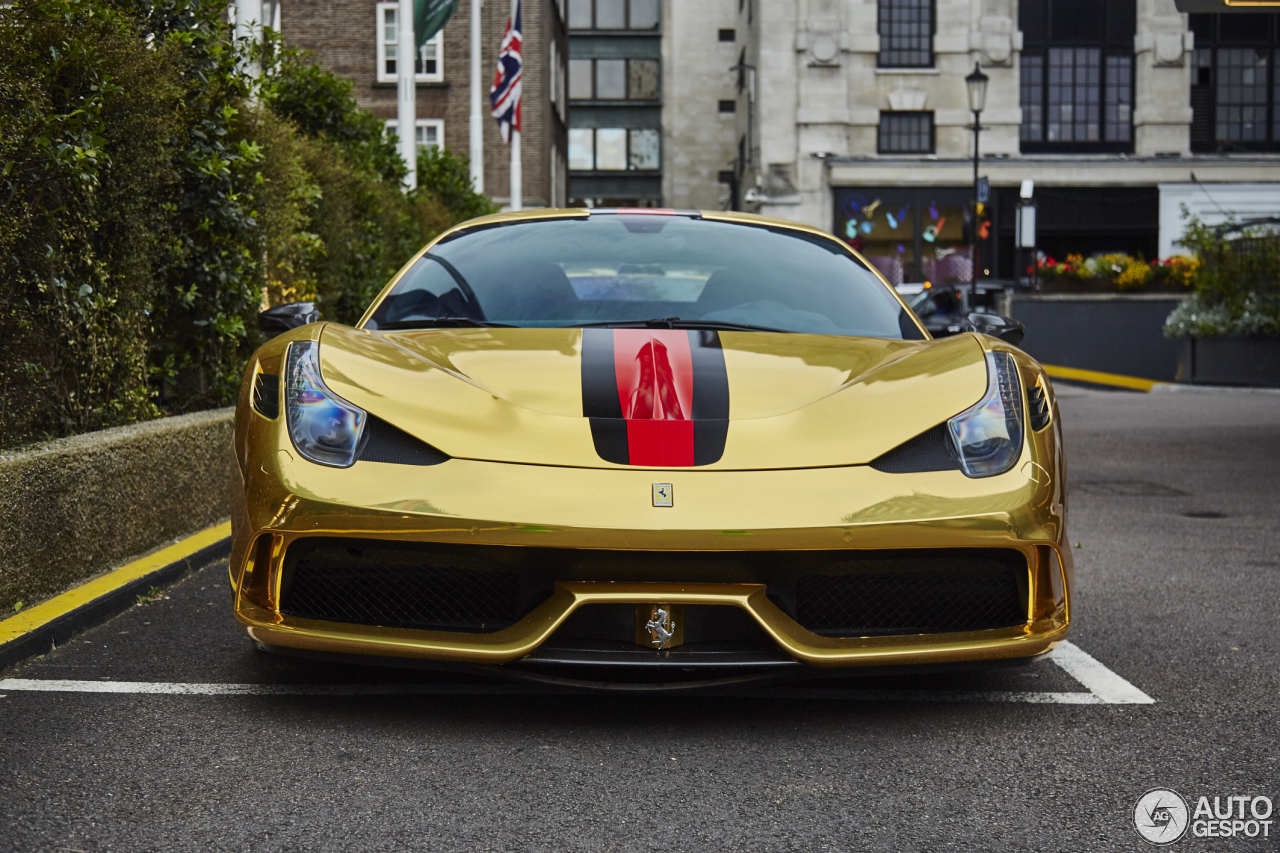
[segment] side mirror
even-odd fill
[[[1025,329],[1022,323],[1014,319],[997,314],[981,312],[971,312],[967,318],[968,324],[973,331],[999,338],[1011,344],[1016,345],[1022,341],[1025,335]]]
[[[293,302],[271,307],[259,313],[258,320],[259,329],[263,332],[272,335],[277,335],[307,324],[318,321],[319,315],[314,302],[308,301]]]

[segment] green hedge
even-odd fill
[[[1192,277],[1193,292],[1172,311],[1166,321],[1164,333],[1169,338],[1220,336],[1218,335],[1280,337],[1280,223],[1273,222],[1250,225],[1231,221],[1213,227],[1191,217],[1180,242],[1193,250],[1200,262]]]
[[[493,209],[488,201],[470,190],[465,161],[444,151],[424,155],[422,188],[408,195],[399,190],[404,169],[379,120],[356,107],[350,84],[272,41],[253,56],[265,70],[259,81],[245,76],[246,46],[232,41],[223,0],[20,0],[0,9],[0,41],[7,55],[0,65],[0,425],[0,447],[231,402],[245,359],[258,342],[256,314],[264,303],[314,297],[326,317],[350,322],[402,262],[427,239],[454,222]]]

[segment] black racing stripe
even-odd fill
[[[581,364],[583,415],[588,418],[596,451],[602,459],[618,464],[629,464],[629,448],[625,423],[623,419],[615,372],[613,330],[605,328],[583,329]]]
[[[729,411],[729,392],[726,366],[718,332],[714,330],[689,330],[689,336],[692,359],[693,387],[692,417],[694,421],[694,465],[707,465],[718,461],[723,453],[727,435]]]
[[[622,419],[622,414],[614,363],[613,329],[604,328],[589,328],[582,330],[581,378],[582,384],[583,416],[591,418],[607,418]]]
[[[597,453],[603,460],[618,464],[630,464],[628,439],[626,421],[620,418],[598,418],[594,417],[589,419],[594,445]]]

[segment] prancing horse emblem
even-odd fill
[[[676,626],[672,617],[669,607],[658,605],[653,608],[650,618],[645,625],[650,637],[650,643],[659,649],[665,649],[670,647],[670,643],[675,634]]]

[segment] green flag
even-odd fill
[[[457,9],[457,0],[414,0],[414,19],[415,49],[420,50],[425,42],[442,29],[446,22]]]

